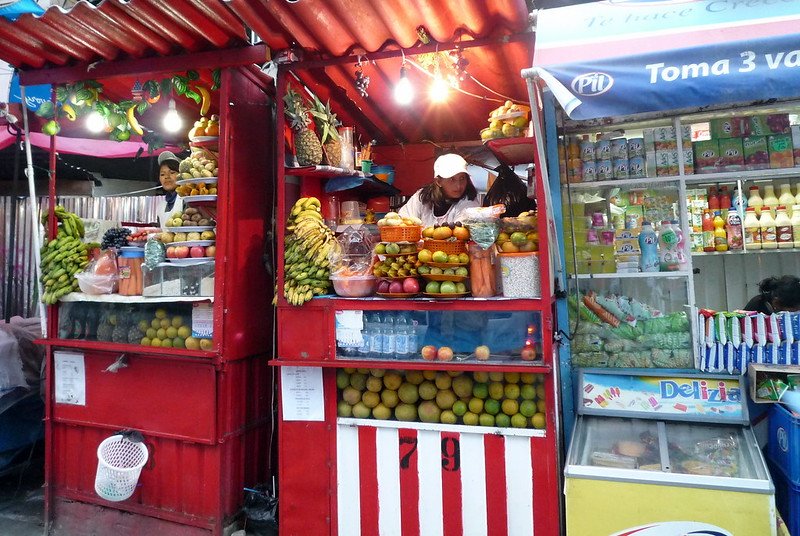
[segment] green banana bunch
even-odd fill
[[[57,206],[54,211],[59,223],[56,236],[43,245],[40,251],[41,257],[41,272],[40,279],[44,288],[42,302],[48,305],[54,305],[62,296],[79,289],[78,282],[74,276],[88,265],[88,254],[91,244],[85,244],[82,240],[85,234],[82,220],[75,214],[67,211],[61,206]],[[42,224],[47,224],[48,216],[46,212],[42,217]]]
[[[284,283],[283,294],[289,303],[296,306],[302,305],[313,297],[327,293],[331,285],[329,278],[330,272],[329,254],[339,246],[333,231],[326,226],[320,212],[320,204],[318,198],[311,197],[298,200],[293,207],[287,223],[287,234],[284,246]]]

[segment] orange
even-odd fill
[[[457,226],[453,230],[453,235],[457,239],[461,241],[465,241],[469,239],[470,235],[469,231],[465,227]]]

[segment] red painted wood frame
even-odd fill
[[[536,187],[539,212],[538,223],[542,300],[459,300],[444,302],[431,302],[399,300],[315,299],[301,307],[290,306],[279,291],[278,300],[278,354],[274,366],[322,366],[325,395],[325,420],[321,422],[288,422],[279,413],[279,475],[281,532],[288,535],[315,534],[337,534],[337,487],[337,409],[335,368],[346,367],[412,369],[525,371],[544,374],[546,397],[546,436],[531,438],[534,484],[533,521],[536,535],[559,535],[561,525],[561,498],[559,386],[553,338],[554,292],[552,280],[546,202],[541,174],[536,172]],[[337,361],[334,327],[334,312],[342,309],[365,310],[499,310],[536,311],[541,315],[543,363],[537,366],[496,364],[485,366],[419,362],[409,363],[351,359]],[[283,259],[285,222],[294,199],[290,199],[286,181],[285,145],[280,138],[277,142],[277,185],[278,195],[276,226],[278,289],[283,289],[284,275]],[[318,178],[301,178],[298,187],[292,186],[292,198],[322,195],[322,181]],[[276,101],[280,102],[287,89],[286,67],[278,71]],[[283,113],[277,113],[277,133],[284,133],[285,121]],[[508,527],[491,527],[490,534],[506,534]],[[316,326],[316,337],[308,337],[309,325]],[[302,69],[304,64],[294,64],[294,68]]]

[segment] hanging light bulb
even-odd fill
[[[94,110],[87,115],[86,122],[86,128],[91,132],[95,133],[99,133],[103,131],[106,127],[106,122],[102,115],[98,111]]]
[[[394,98],[397,103],[401,105],[408,105],[412,102],[414,95],[414,89],[407,75],[407,69],[404,62],[400,70],[400,78],[394,88]]]
[[[437,73],[430,88],[429,92],[431,100],[436,103],[441,103],[447,101],[449,94],[449,85],[445,79],[441,75]]]
[[[170,99],[168,106],[168,111],[163,120],[163,124],[165,129],[170,132],[176,132],[181,129],[183,122],[177,111],[174,99]]]

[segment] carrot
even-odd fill
[[[620,324],[620,320],[618,319],[608,311],[598,304],[595,300],[595,295],[593,291],[583,296],[582,302],[603,321],[608,324],[614,327],[618,327]]]

